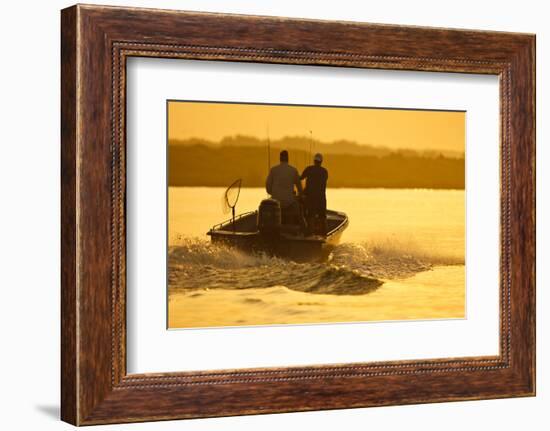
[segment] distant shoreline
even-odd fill
[[[465,151],[456,151],[433,148],[428,147],[419,149],[404,148],[389,148],[384,146],[367,143],[360,143],[353,141],[343,139],[332,142],[325,142],[306,136],[288,136],[274,140],[261,139],[256,137],[240,135],[234,136],[227,136],[218,142],[197,138],[190,138],[185,140],[169,139],[169,146],[173,148],[178,147],[187,147],[200,145],[219,150],[225,147],[234,147],[257,148],[267,149],[268,144],[274,149],[285,149],[291,151],[309,152],[310,146],[314,152],[321,152],[324,154],[337,154],[360,155],[376,156],[381,157],[393,154],[399,154],[405,156],[412,156],[432,158],[442,156],[448,158],[463,159],[465,155]]]
[[[439,189],[465,189],[465,159],[432,155],[428,156],[413,152],[409,153],[390,153],[383,155],[337,153],[331,154],[325,152],[323,165],[329,172],[328,187],[335,188]],[[228,146],[214,147],[198,144],[189,146],[175,145],[168,146],[168,183],[172,186],[197,186],[220,187],[227,186],[240,177],[244,187],[264,187],[268,167],[278,164],[280,147],[270,147],[269,156],[269,165],[267,147],[244,146]],[[290,164],[294,166],[301,172],[311,163],[311,154],[307,151],[297,149],[289,150]]]

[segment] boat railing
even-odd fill
[[[328,232],[327,232],[326,236],[330,236],[345,228],[348,223],[348,218],[345,214],[345,221],[339,224],[334,228]],[[215,225],[210,228],[209,233],[219,229],[224,225],[233,223],[232,217],[226,220],[219,223]],[[252,214],[256,214],[258,211],[249,211],[238,215],[235,217],[234,222],[236,222],[243,218]]]
[[[234,218],[236,219],[231,218],[221,222],[215,225],[210,228],[210,232],[214,231],[220,228],[224,225],[229,223],[230,224],[234,222],[236,222],[244,217],[248,216],[252,214],[256,213],[256,211],[248,211],[248,212],[240,214],[239,215]]]
[[[327,237],[333,235],[339,231],[345,229],[349,221],[347,215],[344,215],[344,222],[340,223],[334,228],[328,232],[327,233],[326,235]]]

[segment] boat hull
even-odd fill
[[[347,217],[344,213],[333,211],[327,211],[327,220],[329,224],[329,231],[326,236],[315,235],[305,236],[299,233],[288,233],[282,232],[277,235],[265,235],[259,232],[256,227],[256,212],[248,213],[240,216],[235,222],[229,221],[212,228],[208,233],[213,243],[222,244],[238,248],[250,252],[261,252],[298,261],[311,260],[323,260],[327,258],[332,250],[339,242],[343,232],[349,223]]]

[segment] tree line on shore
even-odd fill
[[[421,188],[444,189],[465,189],[465,161],[463,156],[453,154],[449,155],[417,152],[413,151],[383,151],[376,153],[371,146],[361,153],[361,148],[355,148],[352,143],[351,148],[357,150],[347,153],[322,150],[322,144],[312,145],[312,151],[323,152],[325,159],[323,164],[329,171],[328,187],[353,188]],[[307,165],[311,164],[311,153],[303,141],[301,144],[303,149],[290,145],[283,147],[276,140],[272,144],[268,155],[267,146],[230,144],[208,145],[208,141],[193,140],[184,145],[180,142],[171,142],[168,148],[168,182],[170,186],[188,186],[221,187],[229,185],[237,178],[242,178],[242,187],[264,187],[267,174],[269,158],[271,167],[278,163],[280,150],[285,149],[289,151],[290,163],[301,172]]]

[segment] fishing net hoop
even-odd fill
[[[223,195],[222,200],[224,212],[225,213],[229,212],[230,209],[234,209],[238,201],[240,194],[242,179],[237,179],[226,189]],[[236,192],[236,195],[233,194]]]

